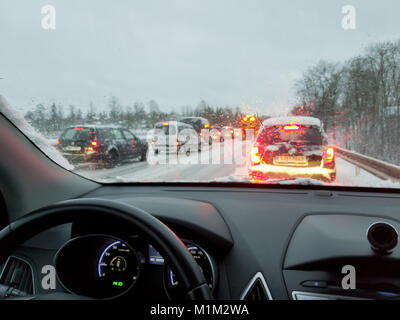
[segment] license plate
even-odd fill
[[[79,146],[68,146],[64,148],[64,150],[69,151],[80,151],[81,149],[81,147]]]
[[[297,164],[307,164],[307,160],[306,160],[305,156],[293,156],[281,155],[276,158],[276,162],[280,163]]]

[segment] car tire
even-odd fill
[[[115,167],[118,163],[119,162],[119,158],[118,153],[114,150],[112,150],[107,154],[105,164],[106,168],[111,168]]]
[[[143,150],[140,158],[140,161],[143,162],[147,160],[147,150],[145,150],[147,149]]]
[[[185,153],[187,157],[189,157],[191,152],[190,149],[187,149]]]

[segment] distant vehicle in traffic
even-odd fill
[[[230,126],[224,126],[222,129],[222,131],[224,138],[229,139],[234,139],[234,128]]]
[[[220,143],[224,142],[224,138],[223,129],[221,126],[211,126],[210,134],[213,141],[222,142]]]
[[[182,122],[191,125],[197,133],[200,138],[200,140],[199,138],[200,143],[212,145],[212,138],[210,134],[210,125],[209,121],[205,118],[201,117],[185,117],[179,120]],[[201,150],[201,145],[200,148]]]
[[[247,138],[247,130],[251,130],[254,132],[252,133],[255,137],[258,133],[261,125],[262,120],[261,119],[258,115],[254,114],[247,114],[242,116],[240,122],[240,126],[242,130],[242,137],[245,141]]]
[[[151,145],[155,154],[159,154],[160,152],[169,153],[184,153],[189,156],[192,151],[201,151],[200,138],[196,130],[190,125],[186,123],[175,121],[167,121],[163,122],[156,123],[154,132],[153,134],[154,136],[151,142]]]
[[[137,158],[141,161],[145,161],[147,156],[148,144],[144,141],[135,136],[132,132],[125,128],[103,125],[84,125],[69,127],[65,129],[56,143],[56,147],[67,160],[72,163],[102,163],[107,167],[112,167],[123,161]]]
[[[251,164],[249,170],[249,174],[252,179],[256,181],[265,181],[270,179],[301,178],[310,178],[328,181],[334,181],[336,177],[335,152],[334,148],[328,145],[328,140],[320,120],[312,117],[280,117],[278,118],[271,118],[263,122],[259,133],[251,150]]]

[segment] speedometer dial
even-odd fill
[[[125,243],[121,241],[114,241],[105,247],[100,256],[98,263],[98,275],[102,283],[111,289],[114,294],[122,293],[131,287],[136,281],[139,275],[140,269],[139,261],[133,249]]]
[[[187,248],[199,266],[202,272],[211,291],[212,292],[215,287],[216,281],[216,269],[215,264],[211,257],[207,253],[206,251],[197,245],[186,241]],[[167,266],[165,277],[165,284],[168,295],[171,299],[175,299],[180,297],[180,288],[179,281],[172,270]]]
[[[104,235],[85,235],[73,239],[68,242],[60,249],[56,255],[56,268],[59,279],[65,289],[75,294],[100,299],[107,299],[114,298],[128,291],[138,280],[141,267],[143,262],[140,255],[140,251],[135,251],[130,244],[110,236]]]

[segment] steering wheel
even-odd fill
[[[63,224],[73,222],[83,217],[95,221],[105,221],[127,227],[134,228],[154,244],[172,268],[181,281],[185,296],[189,300],[211,300],[212,296],[203,274],[196,262],[181,240],[162,222],[145,211],[130,205],[114,201],[102,199],[90,199],[86,198],[64,201],[35,211],[16,220],[0,231],[0,266],[15,249],[33,236],[49,228]],[[88,298],[65,293],[47,294],[32,297],[36,299],[83,299]]]

